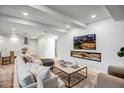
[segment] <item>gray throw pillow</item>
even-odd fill
[[[48,67],[44,67],[46,68],[40,68],[42,69],[38,72],[37,77],[41,79],[41,80],[48,79],[50,76],[50,68]]]
[[[26,68],[26,67],[20,64],[21,65],[19,65],[17,70],[19,71],[17,71],[18,75],[17,73],[18,77],[18,80],[21,87],[24,87],[35,82],[35,80],[33,76]]]

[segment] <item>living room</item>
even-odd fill
[[[109,88],[107,87],[114,88],[124,88],[124,71],[123,67],[124,63],[123,64],[124,59],[123,57],[124,53],[124,49],[123,44],[124,39],[123,37],[124,33],[123,28],[124,30],[124,10],[123,12],[124,6],[122,5],[114,5],[116,6],[108,5],[56,5],[18,5],[14,6],[6,5],[2,6],[1,4],[0,9],[0,64],[1,62],[0,69],[0,87],[4,88],[6,87],[17,88],[34,88],[32,87],[39,88],[55,88],[60,87],[65,88],[69,87],[76,88]],[[35,83],[33,83],[25,86],[25,81],[22,82],[18,80],[15,83],[15,78],[22,80],[22,75],[24,71],[20,72],[14,70],[22,69],[21,62],[20,64],[19,60],[23,60],[19,57],[27,54],[31,56],[35,59],[35,62],[39,62],[39,66],[43,65],[47,69],[47,73],[44,74],[42,71],[38,71],[40,75],[44,75],[48,74],[48,69],[53,77],[48,78],[47,76],[40,76],[41,81],[38,78],[37,82],[31,81]],[[28,68],[26,61],[24,62]],[[28,62],[31,66],[32,63]],[[50,80],[44,79],[45,77]],[[33,75],[37,77],[38,75]],[[30,69],[32,70],[33,66]],[[35,72],[29,71],[33,73]],[[15,72],[17,75],[15,76]],[[27,79],[28,84],[29,83]]]

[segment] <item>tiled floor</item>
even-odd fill
[[[0,65],[0,88],[9,88],[13,87],[13,64],[9,64],[11,65]]]

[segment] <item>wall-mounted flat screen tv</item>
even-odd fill
[[[77,36],[73,38],[74,45],[74,49],[78,49],[91,50],[96,50],[96,35],[94,34],[89,34],[87,35],[81,36]]]

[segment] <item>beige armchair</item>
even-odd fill
[[[124,88],[124,68],[112,66],[109,66],[108,69],[108,75],[103,73],[99,73],[97,79],[97,83],[96,87],[99,88]]]

